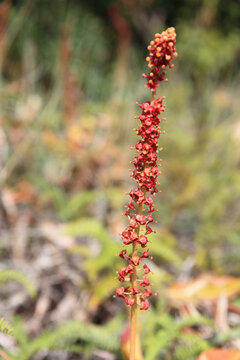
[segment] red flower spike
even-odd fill
[[[143,102],[142,104],[137,103],[140,109],[140,114],[134,118],[139,120],[139,128],[134,130],[139,137],[135,147],[137,154],[131,163],[133,164],[132,178],[135,179],[137,186],[129,192],[130,199],[125,214],[129,220],[129,224],[126,229],[122,232],[122,238],[124,245],[128,245],[132,244],[132,252],[128,254],[126,250],[122,250],[119,255],[123,259],[128,262],[128,265],[119,271],[119,282],[131,283],[131,287],[121,286],[116,291],[117,296],[124,298],[127,305],[131,306],[140,304],[140,310],[146,310],[150,307],[148,299],[152,293],[147,287],[151,284],[146,276],[150,271],[149,267],[144,263],[142,270],[144,276],[142,281],[137,277],[137,268],[143,260],[149,258],[149,250],[139,251],[147,246],[148,242],[147,236],[153,232],[152,228],[148,225],[154,221],[153,217],[150,213],[154,213],[155,207],[151,195],[155,195],[158,191],[157,186],[159,185],[158,178],[160,174],[158,167],[158,152],[163,149],[157,145],[160,135],[165,133],[159,127],[162,115],[165,109],[165,105],[163,105],[164,96],[155,99],[155,92],[157,87],[161,81],[167,81],[165,72],[164,71],[167,67],[172,68],[171,62],[177,55],[175,48],[176,38],[175,28],[170,28],[160,34],[156,34],[148,47],[149,55],[146,59],[148,63],[149,73],[141,75],[146,79],[146,83],[145,87],[150,89],[152,93],[152,100]],[[140,283],[144,289],[143,293],[136,285]]]

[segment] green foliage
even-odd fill
[[[215,346],[220,346],[226,342],[228,341],[232,341],[239,338],[240,334],[240,327],[238,326],[235,327],[230,329],[224,332],[218,332],[215,337],[214,337],[212,341]]]
[[[51,350],[64,349],[70,352],[77,352],[81,350],[88,351],[94,347],[115,352],[119,351],[119,343],[115,334],[106,331],[102,327],[72,320],[59,326],[57,329],[47,329],[40,334],[39,336],[32,340],[29,339],[25,333],[23,337],[24,330],[18,317],[16,321],[17,325],[15,329],[16,338],[20,345],[18,353],[10,355],[17,360],[27,360],[31,359],[33,355],[42,349]],[[79,345],[75,344],[80,341]]]
[[[169,140],[165,143],[165,137],[163,145],[169,148],[166,158],[168,183],[163,184],[163,188],[171,188],[171,193],[164,194],[159,209],[163,224],[167,229],[174,229],[174,233],[177,238],[186,240],[185,246],[188,254],[193,243],[196,250],[196,263],[200,268],[219,272],[238,273],[237,265],[239,258],[239,251],[235,251],[239,246],[239,241],[236,241],[236,236],[239,232],[239,213],[237,209],[240,197],[239,172],[236,164],[239,160],[239,153],[237,149],[237,142],[233,139],[231,134],[226,134],[226,121],[216,126],[218,114],[212,114],[206,119],[203,113],[204,122],[199,124],[200,129],[190,120],[192,115],[187,114],[179,121],[185,128],[184,134],[175,130],[175,125],[168,125]],[[228,261],[234,256],[235,261]],[[181,248],[181,239],[178,243]],[[236,125],[232,124],[232,129]]]
[[[181,49],[180,57],[180,61],[187,62],[188,66],[185,70],[194,77],[195,81],[199,81],[200,77],[202,79],[206,77],[206,81],[213,80],[218,80],[223,72],[225,72],[230,63],[235,64],[237,56],[239,52],[238,34],[234,32],[229,35],[224,36],[215,29],[213,30],[205,29],[199,26],[191,29],[191,36],[189,36],[189,24],[185,24],[179,27],[179,32],[181,36],[178,43],[178,48]],[[193,47],[196,51],[192,51]],[[203,87],[205,82],[202,82]]]
[[[111,294],[116,286],[116,280],[114,280],[114,268],[117,268],[116,264],[121,261],[116,255],[119,251],[119,244],[113,240],[109,234],[99,221],[88,218],[68,223],[67,228],[67,233],[74,236],[86,236],[95,240],[98,244],[96,248],[100,247],[96,254],[94,256],[89,250],[89,244],[83,245],[76,245],[69,251],[76,253],[85,257],[82,267],[86,272],[88,276],[88,283],[86,284],[90,289],[92,293],[92,298],[89,304],[90,307],[94,307],[99,304],[100,301]]]
[[[198,335],[190,334],[181,334],[181,335],[178,340],[179,342],[175,353],[173,359],[176,360],[195,360],[197,355],[209,348],[209,344]]]
[[[14,335],[14,331],[13,329],[5,319],[1,317],[0,320],[0,331],[1,333],[5,333],[5,334],[13,336]]]
[[[151,312],[142,315],[143,321],[149,324],[148,328],[142,330],[144,342],[143,343],[145,351],[145,359],[148,360],[165,359],[168,353],[169,355],[174,353],[173,360],[180,360],[184,359],[189,360],[195,359],[201,351],[207,349],[211,345],[206,341],[201,339],[200,335],[195,334],[191,332],[187,334],[182,330],[187,327],[192,328],[190,327],[212,326],[213,322],[209,319],[201,315],[195,316],[186,316],[175,319],[166,312],[164,304],[159,302],[156,310],[151,308]]]
[[[28,291],[31,297],[35,297],[36,295],[36,288],[25,274],[18,270],[11,269],[7,269],[5,270],[0,270],[0,283],[4,283],[10,281],[15,281],[23,285]]]
[[[97,191],[91,190],[85,190],[71,196],[67,203],[67,205],[65,201],[65,206],[62,206],[59,213],[62,218],[69,220],[73,219],[77,217],[85,210],[85,215],[86,213],[86,207],[90,204],[95,203],[98,198],[99,194]]]
[[[94,206],[98,201],[104,200],[108,202],[111,207],[119,208],[119,204],[122,202],[123,198],[121,189],[112,187],[107,189],[99,190],[83,190],[79,192],[72,194],[72,196],[67,198],[63,196],[58,204],[58,208],[59,214],[61,218],[69,220],[78,219],[80,215],[86,216],[86,213],[90,206]],[[60,198],[60,196],[57,197]]]
[[[119,249],[119,244],[113,241],[109,234],[99,221],[93,219],[89,219],[85,218],[68,224],[67,229],[67,234],[75,236],[83,236],[83,235],[97,239],[101,247],[100,252],[96,257],[90,257],[85,261],[84,266],[87,271],[90,278],[94,280],[100,270],[112,268],[116,260],[116,255]]]
[[[176,241],[175,237],[165,230],[156,228],[156,233],[152,234],[148,237],[152,241],[151,246],[151,254],[155,255],[154,256],[154,260],[156,257],[160,258],[160,263],[165,262],[170,263],[176,267],[180,267],[182,261],[180,256],[178,252],[176,250]]]

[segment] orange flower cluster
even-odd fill
[[[174,65],[169,63],[178,55],[175,49],[176,37],[175,28],[171,27],[164,31],[160,35],[159,33],[155,34],[155,39],[150,42],[148,49],[150,53],[146,60],[148,62],[148,66],[150,70],[148,75],[145,74],[141,75],[147,79],[147,83],[145,86],[146,88],[150,88],[152,92],[156,92],[156,87],[158,86],[160,81],[167,80],[165,77],[165,72],[161,70],[164,70],[168,65],[171,69]]]

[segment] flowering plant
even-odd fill
[[[161,131],[159,125],[163,119],[159,117],[166,107],[162,104],[165,97],[155,99],[156,89],[161,81],[167,81],[164,70],[167,66],[174,67],[171,62],[177,54],[175,50],[176,35],[175,29],[172,27],[161,33],[157,33],[148,47],[149,55],[146,59],[148,63],[149,71],[148,75],[144,74],[142,75],[147,81],[145,87],[150,89],[152,93],[152,99],[141,104],[137,103],[141,109],[141,115],[134,117],[139,119],[141,124],[138,129],[135,129],[137,135],[141,137],[135,146],[138,154],[132,162],[134,166],[132,176],[137,183],[137,187],[129,192],[130,200],[125,214],[129,219],[129,223],[126,229],[122,232],[123,246],[133,245],[129,254],[125,248],[120,252],[119,256],[127,261],[127,265],[118,271],[118,279],[124,285],[116,289],[116,295],[124,299],[127,305],[131,307],[130,353],[130,360],[135,360],[136,322],[137,309],[146,310],[150,307],[148,298],[153,294],[149,288],[150,284],[147,274],[151,271],[145,262],[143,265],[143,260],[149,257],[148,242],[148,235],[153,231],[150,225],[154,220],[152,214],[155,210],[153,200],[153,196],[158,192],[157,185],[159,185],[156,178],[160,175],[157,154],[163,149],[158,147],[158,140],[160,136],[165,131]]]

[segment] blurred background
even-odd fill
[[[181,1],[145,0],[54,0],[2,0],[0,4],[0,303],[0,358],[21,360],[127,359],[128,345],[127,310],[123,302],[112,297],[118,284],[114,276],[123,263],[116,255],[121,249],[120,232],[124,229],[126,218],[121,216],[127,201],[126,193],[133,185],[130,178],[129,163],[135,153],[129,149],[137,141],[132,129],[138,125],[133,116],[140,113],[134,102],[149,100],[150,95],[140,74],[146,71],[147,45],[156,33],[174,25],[177,33],[175,68],[168,71],[169,82],[159,85],[158,96],[166,96],[166,134],[160,138],[163,162],[161,181],[162,193],[156,197],[157,217],[156,233],[152,237],[150,266],[154,272],[151,280],[158,297],[153,297],[151,312],[141,312],[140,329],[145,360],[194,360],[203,351],[212,347],[240,348],[240,171],[240,115],[239,94],[240,16],[239,1],[233,0],[188,0]],[[137,360],[143,359],[139,351]]]

